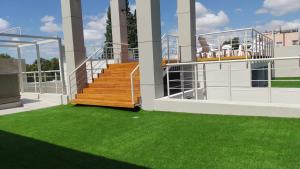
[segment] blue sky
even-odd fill
[[[254,27],[261,30],[284,28],[283,29],[300,27],[300,0],[213,0],[197,0],[196,8],[197,14],[197,33],[204,33],[214,31],[247,27]],[[1,0],[0,21],[0,30],[7,29],[13,27],[21,27],[24,34],[28,34],[52,36],[62,36],[61,25],[61,17],[60,0]],[[82,0],[86,44],[91,45],[96,45],[101,43],[104,39],[106,12],[110,0]],[[161,0],[161,9],[162,33],[173,33],[177,31],[176,0]],[[136,1],[130,0],[130,4],[134,7]]]

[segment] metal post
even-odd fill
[[[271,65],[271,61],[269,61],[268,64],[268,99],[269,103],[272,103],[272,72]]]
[[[184,87],[185,89],[184,84],[185,86],[184,81],[184,72],[181,71],[184,71],[183,66],[181,66],[180,76],[181,88],[182,95],[182,99],[184,99]]]
[[[47,82],[47,75],[45,71],[44,74],[44,82]]]
[[[203,64],[203,74],[204,88],[204,95],[206,101],[208,99],[207,94],[207,86],[206,71],[206,64]]]
[[[108,68],[108,54],[105,55],[106,68]],[[107,49],[109,48],[105,47],[107,51],[109,50]],[[110,55],[111,55],[112,58],[112,51]]]
[[[110,53],[110,59],[114,59],[114,50],[112,46],[110,49],[111,50]],[[106,62],[108,58],[106,56]]]
[[[170,83],[169,70],[169,66],[166,67],[167,81],[167,95],[169,99],[170,96]]]
[[[228,89],[229,97],[229,101],[232,101],[232,85],[231,78],[232,80],[231,75],[231,63],[229,63],[228,66]]]
[[[179,56],[181,52],[180,49],[179,43],[179,39],[177,37],[176,41],[177,53],[178,57],[179,57],[181,56]],[[176,62],[179,63],[179,61]],[[178,58],[178,59],[179,59],[180,58]]]
[[[245,35],[245,50],[246,60],[248,61],[248,33],[246,30]],[[249,62],[247,62],[247,63],[248,63]]]
[[[23,73],[22,67],[21,52],[21,51],[20,47],[17,47],[18,62],[19,72],[19,81],[20,89],[23,94],[24,90],[24,80],[23,75],[22,71]]]
[[[93,70],[93,59],[91,57],[90,62],[90,67],[91,71],[90,69],[91,73],[91,84],[93,81],[93,73],[94,75]]]
[[[39,93],[42,93],[42,77],[41,68],[40,55],[40,51],[39,44],[36,44],[36,48],[37,58],[38,74],[39,80]]]
[[[60,75],[60,79],[62,83],[62,94],[67,94],[65,74],[64,73],[64,48],[62,44],[62,41],[59,37],[58,41],[59,51],[59,61]],[[69,85],[71,85],[70,83]]]
[[[179,62],[180,64],[182,59],[180,58],[182,58],[181,53],[181,46],[179,44]]]
[[[36,72],[34,72],[33,75],[34,79],[34,83],[35,93],[37,93],[37,89],[36,80]]]
[[[169,36],[167,36],[167,55],[168,59],[167,63],[170,63],[170,47],[169,40]]]
[[[255,58],[256,60],[259,56],[258,47],[258,35],[256,31],[255,33],[256,37],[255,35],[256,43],[256,56]]]
[[[233,41],[232,43],[233,38],[234,37],[230,36],[230,40],[231,46],[230,56],[234,56],[233,51]]]
[[[252,54],[251,59],[255,58],[254,57],[254,29],[252,29],[251,32],[252,36],[251,34],[252,38],[251,36],[252,46]]]
[[[194,77],[195,83],[194,81],[195,95],[195,99],[198,100],[198,64],[195,64],[194,67],[194,73],[195,79]]]
[[[55,73],[55,85],[56,93],[58,93],[58,89],[57,78],[57,72],[53,72]]]

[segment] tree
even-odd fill
[[[0,55],[0,59],[11,59],[12,57],[11,56],[7,54],[1,53]]]
[[[135,10],[133,15],[130,11],[128,17],[128,39],[129,47],[132,48],[137,48],[138,46],[137,28],[136,11],[136,10]]]
[[[42,71],[57,70],[59,70],[59,60],[57,58],[53,58],[50,60],[45,59],[41,58],[40,60],[41,66]],[[31,71],[38,71],[37,60],[35,60],[33,64],[26,64],[26,71],[30,72]]]
[[[109,7],[107,13],[106,27],[106,31],[105,35],[106,39],[105,42],[108,43],[112,42],[112,28],[111,13],[111,7]],[[106,46],[109,47],[113,45],[109,44]]]
[[[128,34],[128,40],[129,48],[135,48],[138,46],[137,37],[137,29],[136,14],[136,10],[133,14],[131,11],[128,0],[126,0],[126,8],[125,10],[127,18]],[[107,43],[112,42],[112,30],[111,13],[111,8],[109,7],[107,12],[106,31],[105,35],[106,39],[105,42]],[[109,46],[113,46],[111,45],[106,45]]]

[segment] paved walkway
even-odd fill
[[[23,104],[23,107],[14,108],[2,110],[0,110],[0,116],[3,115],[13,114],[23,112],[35,110],[45,108],[56,106],[59,104],[57,104],[48,102],[39,100],[30,99],[26,98],[22,98],[21,100]]]

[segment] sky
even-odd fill
[[[253,27],[262,31],[276,29],[300,28],[300,0],[212,0],[196,0],[196,16],[197,34],[230,29]],[[63,37],[62,29],[60,0],[1,0],[0,21],[0,32],[15,27],[21,27],[23,34],[41,35],[50,36],[56,36]],[[106,24],[106,12],[109,5],[109,0],[82,0],[84,27],[85,42],[87,46],[96,46],[100,44],[104,41],[104,36]],[[176,34],[177,30],[177,14],[176,16],[177,5],[176,0],[161,0],[161,17],[162,33]],[[135,0],[130,0],[130,7],[135,10]]]

